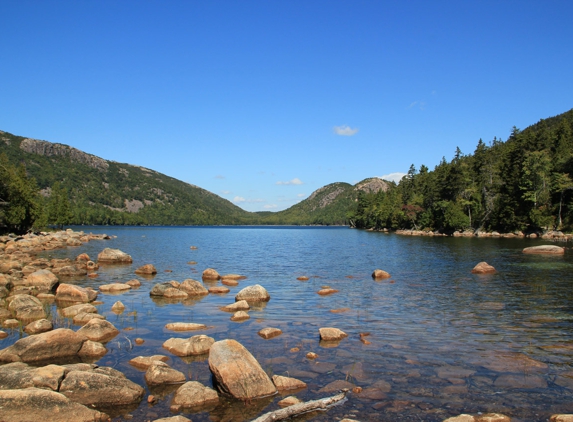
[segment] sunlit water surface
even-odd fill
[[[122,332],[107,345],[109,352],[96,363],[119,369],[135,382],[145,387],[144,373],[126,363],[135,356],[161,354],[170,356],[169,365],[185,373],[188,379],[212,385],[207,359],[178,358],[161,347],[168,338],[205,334],[219,340],[229,338],[238,340],[257,358],[266,373],[296,377],[308,384],[308,388],[295,394],[300,400],[311,400],[336,394],[320,390],[332,381],[345,380],[363,388],[362,394],[350,394],[348,401],[323,413],[308,414],[297,420],[331,421],[348,417],[364,421],[440,421],[457,413],[500,412],[512,417],[514,421],[546,421],[552,413],[573,413],[572,269],[573,255],[568,248],[564,256],[522,255],[522,248],[548,242],[519,239],[447,238],[408,237],[340,228],[248,227],[91,228],[79,227],[74,229],[118,236],[110,241],[93,241],[80,247],[47,253],[43,256],[72,258],[85,251],[93,260],[104,247],[118,248],[134,257],[133,265],[101,267],[98,278],[77,280],[78,284],[97,288],[102,284],[139,279],[143,286],[119,295],[99,294],[99,311]],[[200,279],[203,269],[214,268],[221,274],[233,273],[248,276],[226,294],[211,294],[199,300],[162,302],[148,296],[153,284],[171,280]],[[219,406],[194,413],[182,413],[194,421],[247,421],[264,412],[277,409],[281,395],[247,403],[223,400]],[[272,299],[264,306],[249,311],[250,319],[242,323],[230,322],[230,315],[218,308],[233,303],[237,291],[254,283],[266,287]],[[147,391],[160,399],[154,404],[148,404],[146,396],[137,408],[115,410],[115,420],[146,420],[175,415],[169,410],[174,388]],[[337,345],[320,345],[318,328],[335,326],[349,335]],[[207,324],[210,328],[201,332],[175,333],[163,329],[167,322],[193,322]],[[496,275],[480,276],[471,274],[472,267],[484,260],[499,270]],[[134,269],[149,262],[155,265],[159,273],[151,279],[135,276]],[[263,327],[279,327],[284,334],[268,341],[256,334]],[[376,267],[390,272],[392,278],[375,282],[370,275]],[[116,315],[109,310],[118,299],[126,305],[125,313]],[[340,292],[325,297],[316,294],[325,285]],[[19,338],[16,329],[0,345],[4,348]],[[58,317],[58,326],[71,326],[71,321]],[[319,354],[316,360],[306,359],[307,351]],[[367,345],[361,341],[360,333],[369,333]],[[144,345],[135,345],[134,338],[144,338]],[[308,281],[297,281],[303,275],[311,277]],[[348,307],[346,312],[330,312]]]

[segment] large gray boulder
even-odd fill
[[[106,248],[98,254],[97,263],[110,264],[131,264],[133,261],[131,256],[124,252],[118,249]]]
[[[0,420],[15,422],[36,422],[40,421],[61,422],[98,422],[109,421],[109,417],[104,413],[90,409],[83,405],[72,401],[62,394],[49,390],[32,387],[24,389],[0,391]]]
[[[236,341],[231,339],[216,342],[212,345],[209,354],[209,367],[216,381],[217,388],[223,393],[230,395],[238,399],[245,400],[264,397],[276,394],[277,390],[271,380],[261,367],[258,362],[246,348]]]

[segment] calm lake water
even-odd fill
[[[523,247],[550,243],[540,240],[408,237],[340,228],[250,227],[164,227],[152,228],[78,227],[74,229],[118,236],[110,241],[93,241],[81,247],[49,252],[44,256],[73,258],[84,251],[94,260],[104,247],[118,248],[134,257],[134,265],[101,267],[98,279],[83,279],[77,283],[96,288],[102,284],[139,278],[143,286],[119,295],[99,294],[99,311],[122,332],[106,345],[110,352],[96,363],[116,368],[144,387],[144,373],[127,364],[131,357],[162,354],[170,356],[169,364],[189,378],[212,386],[207,360],[178,358],[161,347],[168,338],[206,334],[216,339],[235,338],[253,354],[269,374],[289,375],[307,382],[308,388],[295,394],[299,399],[310,400],[335,394],[320,389],[337,380],[345,380],[363,388],[362,394],[351,394],[347,402],[324,413],[307,415],[297,420],[331,421],[349,417],[363,421],[439,421],[459,413],[498,412],[511,416],[513,421],[546,421],[552,413],[573,413],[573,296],[572,281],[573,255],[569,247],[564,256],[539,256],[522,254]],[[171,280],[200,279],[203,269],[214,268],[221,274],[236,273],[248,276],[227,294],[209,295],[197,301],[158,301],[148,296],[153,284]],[[247,404],[224,400],[218,407],[184,415],[195,421],[244,421],[276,408],[281,395]],[[233,303],[236,292],[252,283],[264,286],[272,297],[266,305],[249,311],[250,319],[242,323],[230,322],[230,315],[218,307]],[[148,405],[146,396],[137,409],[123,409],[137,421],[172,416],[169,407],[174,388],[150,391],[161,399],[155,405]],[[319,344],[319,327],[337,327],[349,335],[334,348]],[[210,328],[201,332],[175,333],[163,329],[167,322],[193,322],[207,324]],[[155,265],[159,272],[152,280],[135,276],[134,269],[149,262]],[[499,273],[486,276],[473,275],[470,271],[481,260],[493,265]],[[256,334],[263,327],[279,327],[284,334],[268,341]],[[375,282],[370,275],[376,267],[388,271],[393,278]],[[117,299],[127,305],[124,314],[116,315],[109,310]],[[3,348],[16,341],[19,335],[17,329],[0,344]],[[325,285],[340,291],[325,297],[316,293]],[[319,354],[315,361],[306,359],[307,351]],[[363,344],[359,334],[367,332],[369,344]],[[146,340],[140,347],[133,343],[137,336]],[[70,326],[70,321],[59,318],[59,326]],[[308,281],[297,281],[303,275],[311,277]],[[330,311],[348,307],[344,313]],[[117,409],[116,420],[124,420]],[[207,287],[221,283],[205,283]]]

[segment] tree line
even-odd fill
[[[497,138],[488,143],[479,140],[473,154],[464,154],[458,147],[451,161],[442,160],[431,172],[425,164],[417,168],[413,165],[398,184],[393,184],[387,192],[360,195],[355,209],[348,213],[349,222],[358,228],[421,229],[448,232],[459,230],[474,230],[512,232],[516,231],[571,230],[573,226],[573,109],[559,116],[542,120],[522,131],[514,127],[508,139],[504,142]]]

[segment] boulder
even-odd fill
[[[475,274],[492,274],[497,272],[495,268],[485,262],[480,262],[473,268],[471,272]]]
[[[136,269],[135,272],[136,274],[149,275],[153,275],[157,274],[157,271],[153,264],[146,264]]]
[[[121,313],[125,310],[125,306],[121,301],[117,301],[112,305],[111,310],[112,312],[117,313]]]
[[[250,307],[247,301],[245,300],[241,300],[239,301],[221,308],[221,310],[223,310],[229,312],[245,311],[250,309]]]
[[[167,288],[164,292],[163,297],[167,298],[178,299],[183,299],[188,297],[187,293],[179,289],[180,288],[170,287],[172,288]]]
[[[219,273],[215,270],[211,268],[208,268],[203,271],[202,276],[202,278],[205,282],[205,280],[212,281],[219,280],[221,277]]]
[[[297,379],[278,375],[274,375],[272,378],[273,383],[279,391],[297,389],[306,388],[307,384]]]
[[[169,323],[165,325],[166,330],[177,331],[190,331],[206,329],[208,327],[207,326],[203,324],[191,323],[175,322],[177,323]]]
[[[523,253],[528,254],[564,254],[565,248],[555,245],[539,245],[541,246],[528,247],[523,249]]]
[[[102,315],[95,313],[86,313],[82,312],[80,313],[79,313],[73,317],[73,323],[79,325],[84,325],[93,319],[100,319],[102,320],[106,318]]]
[[[263,370],[258,362],[246,348],[236,341],[231,339],[216,342],[212,345],[209,354],[209,367],[216,381],[217,388],[223,393],[228,394],[238,399],[245,400],[263,397],[276,394],[277,390],[268,376]]]
[[[208,289],[208,291],[209,293],[214,294],[225,294],[229,292],[231,290],[227,287],[223,286],[213,286]]]
[[[79,277],[87,275],[87,269],[77,265],[68,265],[70,266],[65,266],[58,269],[57,273],[59,277]]]
[[[32,335],[41,333],[49,331],[53,329],[53,325],[51,321],[49,321],[46,319],[42,319],[35,321],[28,324],[24,329],[24,330],[27,334]]]
[[[175,393],[172,401],[172,405],[179,405],[183,407],[195,407],[219,402],[219,397],[216,391],[196,381],[189,381],[182,385]]]
[[[266,289],[260,285],[256,285],[248,286],[241,290],[235,297],[236,302],[243,300],[249,302],[266,302],[270,300],[270,296]]]
[[[380,269],[376,269],[372,274],[372,278],[376,280],[377,280],[389,278],[392,276],[387,272],[385,271]]]
[[[328,327],[324,328],[319,328],[320,339],[324,341],[338,341],[348,336],[346,333],[336,328]]]
[[[172,353],[177,356],[186,356],[199,355],[207,353],[214,342],[214,339],[205,335],[197,335],[188,339],[174,338],[169,339],[163,343],[163,347]]]
[[[107,349],[102,343],[88,340],[84,342],[82,348],[78,351],[78,356],[86,358],[98,358],[103,356],[107,353]]]
[[[192,422],[191,420],[181,415],[177,415],[175,416],[162,418],[153,420],[152,422]]]
[[[260,330],[259,329],[258,335],[263,338],[266,339],[270,339],[278,336],[282,334],[282,330],[281,330],[277,328],[268,327]]]
[[[573,422],[573,414],[555,414],[550,417],[550,422]]]
[[[19,361],[28,362],[32,362],[76,356],[87,337],[70,329],[60,328],[50,331],[23,338],[17,341],[12,345],[0,351],[0,362],[14,362]]]
[[[251,318],[250,317],[245,311],[236,311],[230,319],[232,321],[243,321]]]
[[[151,356],[143,357],[145,356],[139,356],[130,360],[129,364],[139,369],[145,369],[149,368],[154,361],[159,361],[166,362],[169,358],[163,355],[155,355]]]
[[[122,251],[118,249],[105,248],[103,251],[98,254],[97,262],[105,264],[131,264],[133,261],[131,256]]]
[[[292,396],[288,396],[276,403],[279,407],[284,408],[295,405],[296,404],[302,403],[302,401],[296,397]]]
[[[73,317],[80,313],[97,313],[97,309],[95,306],[85,303],[87,304],[80,304],[74,305],[64,308],[59,309],[60,314],[65,317]]]
[[[81,263],[82,262],[86,263],[87,262],[91,260],[88,254],[84,253],[81,253],[75,258],[75,262]]]
[[[169,289],[174,287],[168,282],[162,282],[164,283],[159,283],[154,285],[150,292],[150,296],[164,296],[165,290]]]
[[[58,287],[56,291],[56,300],[60,301],[69,302],[81,302],[85,303],[94,301],[97,297],[98,293],[91,288],[87,288],[65,283],[61,283]]]
[[[76,332],[86,337],[86,338],[90,340],[100,342],[104,342],[108,341],[116,336],[119,332],[115,326],[108,321],[101,319],[92,319]]]
[[[181,372],[174,369],[165,363],[161,361],[154,361],[148,368],[145,374],[145,379],[146,383],[150,386],[162,385],[167,384],[173,384],[184,383],[186,379],[185,375]]]
[[[140,281],[136,279],[132,279],[125,283],[126,284],[133,288],[142,286]]]
[[[71,400],[85,405],[104,406],[113,406],[128,405],[140,402],[144,394],[144,389],[137,384],[127,379],[123,375],[119,376],[111,371],[79,371],[75,370],[69,372],[61,383],[59,391]]]
[[[318,294],[323,296],[332,294],[337,293],[340,291],[335,289],[329,288],[325,288],[323,289],[322,289],[317,292]]]
[[[35,271],[23,279],[23,285],[39,287],[44,289],[47,291],[51,291],[54,286],[58,283],[58,278],[50,270],[44,269],[39,270]]]
[[[72,401],[62,394],[44,389],[31,387],[25,389],[0,391],[0,407],[2,420],[17,422],[35,422],[39,421],[62,422],[98,422],[108,421],[109,417],[104,413],[90,409],[83,405]],[[26,409],[24,413],[22,409]]]
[[[185,292],[190,296],[199,296],[206,295],[210,292],[199,282],[195,280],[191,279],[186,279],[180,284],[179,289]]]
[[[24,294],[19,294],[12,297],[8,309],[12,312],[16,319],[21,320],[29,321],[46,318],[46,313],[40,300],[32,296]]]
[[[0,390],[15,389],[19,389],[33,387],[49,389],[57,391],[61,381],[67,371],[63,366],[53,365],[49,365],[42,367],[38,367],[30,366],[22,362],[14,362],[0,366]]]

